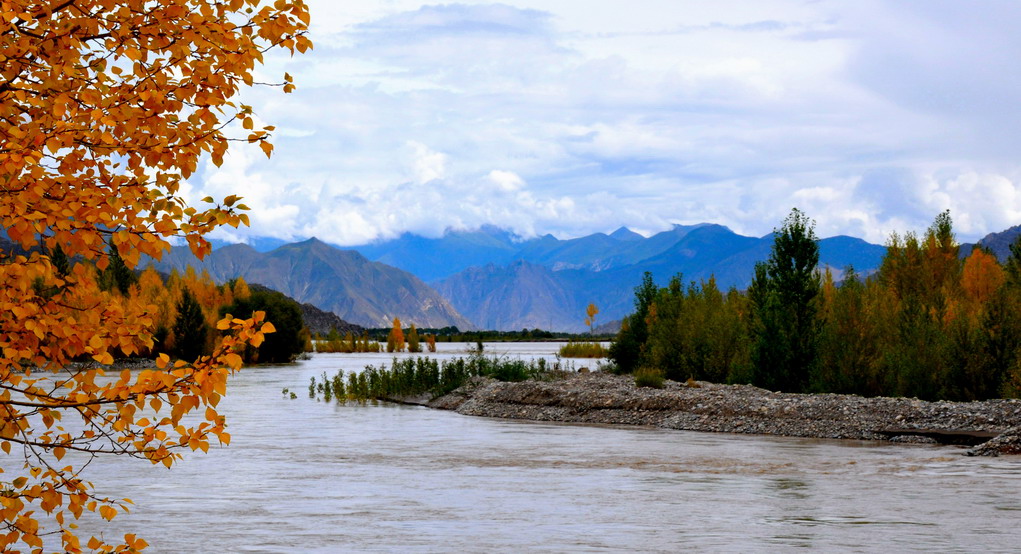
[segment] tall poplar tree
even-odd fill
[[[755,316],[753,331],[755,339],[752,350],[753,382],[757,385],[776,390],[796,392],[805,390],[816,362],[819,328],[816,318],[815,300],[820,291],[821,281],[816,269],[819,261],[819,249],[813,221],[795,207],[776,232],[769,260],[756,265],[754,278],[749,293]]]

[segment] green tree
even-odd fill
[[[1009,249],[1010,253],[1005,265],[1007,283],[1011,286],[1017,289],[1021,289],[1021,234],[1019,234],[1014,241],[1010,244]]]
[[[309,335],[302,318],[300,306],[294,301],[275,291],[261,290],[252,292],[248,298],[236,299],[233,304],[221,308],[221,315],[230,315],[236,318],[246,319],[257,311],[265,312],[265,319],[275,327],[276,332],[269,334],[258,348],[249,347],[244,354],[246,362],[273,363],[289,363],[304,351]]]
[[[635,312],[624,318],[620,331],[610,346],[609,359],[617,366],[617,370],[623,373],[632,373],[643,361],[643,357],[648,336],[647,320],[649,312],[657,293],[651,272],[644,272],[642,283],[635,290]]]
[[[126,265],[117,248],[110,241],[109,245],[108,266],[99,272],[99,283],[102,290],[108,291],[116,289],[123,295],[128,294],[129,287],[138,281],[138,276]]]
[[[70,260],[62,248],[58,243],[53,249],[50,255],[50,260],[58,275],[65,277],[70,273],[71,265]]]
[[[185,288],[182,293],[182,297],[178,305],[178,314],[173,327],[174,339],[174,355],[182,360],[193,361],[203,355],[208,354],[207,347],[210,329],[201,307],[189,290]]]
[[[819,249],[813,221],[795,207],[777,231],[769,260],[756,265],[754,278],[749,293],[755,315],[754,340],[752,355],[754,384],[772,389],[796,392],[806,390],[816,362],[818,335],[815,300],[820,290],[820,278],[816,270],[819,259]]]
[[[407,338],[407,346],[408,352],[412,352],[414,353],[421,352],[421,347],[419,335],[415,325],[411,324],[409,332]]]

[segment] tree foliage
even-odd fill
[[[585,324],[590,328],[590,333],[594,333],[595,320],[596,316],[599,312],[598,307],[593,303],[589,303],[586,309],[586,313]]]
[[[175,346],[173,352],[177,358],[185,360],[195,360],[200,356],[207,353],[206,348],[211,328],[207,323],[201,307],[192,294],[188,289],[184,289],[179,303],[177,307],[177,315],[173,329]]]
[[[221,164],[235,123],[248,132],[239,138],[257,144],[269,155],[268,128],[255,129],[252,109],[234,101],[241,87],[253,84],[253,71],[269,47],[306,51],[308,10],[301,0],[270,2],[255,0],[82,0],[62,2],[11,0],[0,4],[0,224],[13,242],[30,253],[0,258],[0,446],[4,453],[0,503],[5,533],[0,534],[0,549],[44,549],[40,529],[56,530],[63,551],[115,548],[94,537],[82,545],[71,524],[87,510],[111,520],[124,505],[96,495],[65,455],[78,450],[88,459],[109,454],[133,456],[170,467],[182,449],[207,450],[210,440],[229,441],[223,418],[215,411],[229,374],[242,365],[236,347],[260,344],[271,327],[256,312],[250,320],[224,319],[217,327],[229,332],[209,357],[173,362],[164,354],[150,370],[104,375],[95,364],[111,362],[113,352],[132,354],[152,349],[157,316],[153,306],[101,288],[88,264],[78,263],[65,271],[63,262],[44,253],[61,251],[70,259],[94,263],[101,272],[110,266],[109,245],[130,269],[145,255],[158,258],[169,249],[168,237],[183,237],[198,257],[211,250],[203,235],[220,225],[248,224],[244,208],[233,195],[200,210],[185,204],[179,193],[182,180],[194,175],[204,157]],[[120,548],[140,549],[146,542],[128,534]],[[194,410],[204,410],[204,417],[182,419]]]
[[[632,360],[622,367],[647,367],[675,380],[696,379],[756,384],[779,389],[956,400],[974,400],[1021,394],[1021,282],[1011,274],[1020,266],[1021,245],[1003,267],[989,252],[976,247],[964,261],[959,258],[950,214],[940,213],[924,234],[892,235],[879,271],[865,279],[849,267],[839,277],[829,269],[815,273],[814,233],[805,215],[795,211],[785,222],[769,259],[757,267],[754,282],[745,294],[733,289],[724,296],[711,280],[684,285],[679,274],[657,290],[648,278],[636,291],[636,313],[626,318],[611,351],[621,360]],[[642,323],[638,333],[630,326]]]
[[[244,361],[248,363],[291,363],[305,349],[308,338],[308,332],[303,323],[300,306],[295,301],[276,291],[261,290],[250,293],[247,297],[235,300],[232,304],[220,308],[221,313],[229,319],[237,318],[246,319],[257,313],[264,313],[267,321],[272,322],[275,332],[267,337],[259,346],[252,345],[243,352]]]
[[[626,317],[622,321],[621,330],[611,344],[608,357],[615,365],[618,371],[624,373],[632,373],[642,364],[648,338],[648,319],[657,291],[651,272],[645,272],[641,284],[635,288],[635,312]]]
[[[405,337],[401,326],[401,322],[399,318],[395,317],[393,321],[393,325],[388,335],[386,348],[387,352],[400,352],[404,351],[405,345]]]
[[[806,390],[815,365],[818,333],[815,299],[820,290],[820,277],[816,271],[819,259],[819,250],[813,222],[803,213],[795,207],[775,234],[774,243],[768,261],[756,265],[754,278],[749,293],[754,316],[752,362],[754,384],[776,390],[795,392]]]
[[[415,325],[411,323],[407,339],[407,348],[408,352],[415,353],[421,352],[422,348],[421,347],[419,334]]]

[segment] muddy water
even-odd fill
[[[223,405],[233,437],[232,446],[190,456],[170,471],[129,459],[88,467],[88,476],[107,494],[132,497],[138,507],[104,527],[108,539],[132,530],[146,537],[153,552],[270,552],[423,551],[515,552],[528,551],[783,551],[798,547],[848,551],[1013,551],[1021,538],[1021,459],[965,459],[958,448],[694,433],[654,429],[544,424],[465,417],[453,413],[393,405],[328,404],[307,399],[308,377],[388,361],[388,356],[320,355],[294,366],[246,369],[232,382]],[[487,346],[524,356],[550,353],[550,345]],[[293,400],[280,393],[285,386],[299,393]]]

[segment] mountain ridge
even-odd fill
[[[244,245],[232,245],[216,249],[200,262],[186,247],[174,248],[159,261],[150,261],[158,269],[183,271],[189,264],[199,271],[204,269],[217,281],[226,281],[238,277],[280,291],[301,303],[309,303],[330,312],[351,323],[365,327],[389,327],[394,316],[422,327],[455,326],[462,329],[472,329],[473,325],[452,307],[448,301],[414,275],[382,263],[371,261],[358,252],[340,249],[315,238],[288,244],[263,253]]]

